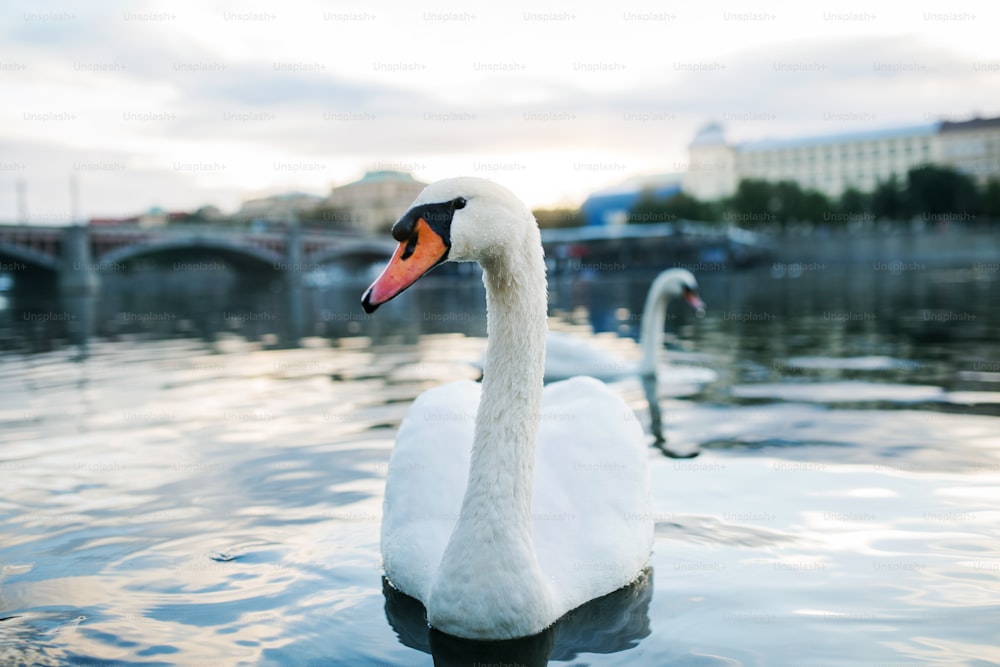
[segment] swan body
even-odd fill
[[[641,574],[651,554],[653,535],[647,455],[642,429],[623,399],[595,379],[580,377],[543,387],[547,306],[545,268],[537,225],[529,210],[507,189],[484,179],[456,178],[429,185],[392,230],[401,245],[385,270],[362,300],[369,313],[402,291],[442,261],[479,261],[487,294],[489,346],[481,385],[471,382],[453,383],[422,393],[410,408],[400,428],[388,468],[382,534],[382,553],[387,577],[397,589],[424,602],[430,624],[444,633],[475,639],[506,639],[536,634],[582,603],[628,585]]]

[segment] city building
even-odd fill
[[[962,122],[945,121],[940,124],[939,133],[940,154],[939,159],[941,164],[951,166],[957,170],[974,177],[980,186],[989,180],[1000,177],[1000,117],[987,119],[978,118]]]
[[[720,123],[710,123],[699,131],[689,145],[689,155],[688,168],[682,180],[682,188],[685,193],[702,200],[712,200],[731,195],[737,187],[739,178],[736,166],[736,158],[739,148],[726,142],[724,129]]]
[[[352,226],[363,232],[375,234],[387,231],[408,208],[416,197],[428,185],[415,179],[409,173],[387,170],[367,171],[360,180],[334,188],[323,203],[324,206],[341,211]]]
[[[981,183],[1000,176],[1000,118],[984,119],[977,118],[967,121],[947,121],[904,127],[830,135],[783,139],[767,139],[742,143],[731,143],[726,140],[723,126],[713,122],[699,131],[689,146],[689,166],[683,181],[683,191],[699,199],[711,200],[733,195],[741,179],[758,179],[772,181],[796,181],[802,188],[818,190],[834,198],[848,188],[869,191],[894,176],[903,183],[910,169],[925,164],[949,165],[974,177]]]
[[[241,221],[287,221],[300,214],[315,208],[324,202],[323,197],[316,195],[298,192],[292,192],[244,201],[235,218]]]

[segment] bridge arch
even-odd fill
[[[55,272],[61,271],[61,263],[59,258],[27,247],[4,242],[0,242],[0,264],[6,263],[7,259],[17,263],[23,263]]]
[[[165,238],[116,248],[106,252],[95,258],[95,262],[108,265],[127,262],[140,257],[185,250],[206,250],[215,251],[225,256],[259,265],[264,265],[276,271],[281,269],[285,259],[281,254],[261,247],[239,244],[225,237],[195,236],[178,238]]]
[[[345,244],[337,247],[324,249],[310,254],[307,259],[310,264],[319,266],[336,262],[353,261],[363,262],[361,261],[376,262],[390,258],[397,244],[391,242],[373,241],[358,241]]]

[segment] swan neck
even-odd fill
[[[640,373],[646,375],[655,373],[657,359],[664,340],[663,330],[669,296],[665,285],[655,282],[647,295],[643,310],[639,341],[642,351],[642,358],[640,364]]]
[[[497,524],[512,532],[529,534],[535,444],[541,408],[547,315],[545,270],[539,240],[518,252],[484,264],[483,280],[486,287],[488,346],[484,366],[481,401],[477,412],[469,482],[459,521],[488,507]]]
[[[428,622],[442,630],[463,636],[496,636],[498,623],[509,636],[522,636],[540,631],[551,620],[552,602],[531,536],[531,513],[535,447],[541,409],[547,317],[545,267],[537,227],[533,226],[525,244],[510,255],[482,262],[487,296],[488,342],[480,401],[477,411],[468,482],[457,521],[446,547],[431,590],[428,605]]]

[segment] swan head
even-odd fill
[[[700,313],[704,312],[705,306],[699,295],[699,289],[697,281],[690,271],[680,268],[673,268],[662,272],[654,281],[650,289],[650,293],[660,294],[667,300],[677,297],[681,297],[693,308]]]
[[[392,236],[399,244],[385,269],[363,296],[362,305],[369,314],[402,292],[434,268],[446,261],[474,261],[485,264],[521,242],[532,229],[537,236],[537,225],[529,209],[508,189],[487,179],[468,177],[459,177],[438,181],[426,187],[392,228]]]

